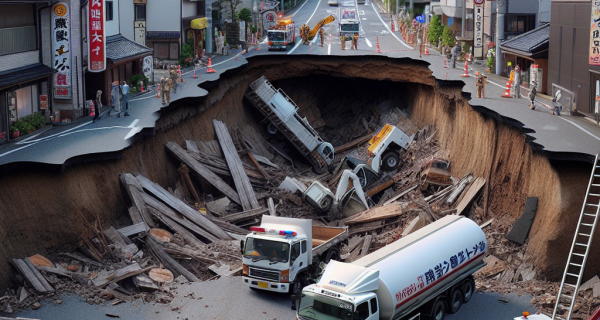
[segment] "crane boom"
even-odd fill
[[[315,25],[315,26],[310,32],[308,36],[308,40],[312,40],[316,35],[318,31],[321,27],[334,21],[335,21],[335,17],[333,15],[329,15],[329,16],[323,19]]]

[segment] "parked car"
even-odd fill
[[[450,165],[449,161],[442,159],[434,158],[423,163],[419,171],[419,181],[421,190],[425,191],[431,187],[441,187],[446,186],[452,184],[450,169]]]

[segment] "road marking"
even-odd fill
[[[409,48],[410,49],[414,49],[414,48],[410,46],[403,41],[399,38],[393,33],[392,34],[391,30],[383,20],[380,15],[378,11],[379,10],[376,10],[373,3],[371,3],[371,5],[373,9],[383,24],[386,28],[391,34],[393,36],[400,42],[405,46]]]
[[[331,53],[331,41],[328,45],[328,55],[332,54]]]
[[[369,47],[372,47],[372,45],[370,41],[365,37],[366,42]]]
[[[319,0],[315,9],[309,18],[306,23],[308,25],[309,22],[317,11],[321,2],[321,0]],[[298,47],[301,43],[299,40],[298,45],[297,43],[291,51],[286,54],[288,55],[292,54]],[[308,1],[308,0],[304,3],[306,4]],[[299,11],[298,9],[297,13]]]
[[[64,134],[64,133],[72,131],[79,128],[90,124],[92,122],[87,122],[77,126],[58,133],[53,134],[48,136],[37,139],[36,140],[28,141],[28,139],[23,140],[16,143],[15,144],[35,143],[42,141]]]
[[[578,128],[582,131],[593,137],[594,139],[599,140],[600,140],[600,138],[592,133],[586,129],[575,123],[571,121],[559,116],[559,118],[563,120],[568,122],[574,126]]]
[[[132,128],[133,128],[138,121],[139,123],[139,119],[136,119],[127,127]]]

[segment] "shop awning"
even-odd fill
[[[184,27],[188,26],[192,29],[200,30],[203,29],[207,28],[207,18],[203,15],[199,15],[197,16],[193,16],[187,17],[182,19]]]
[[[107,59],[113,64],[120,61],[132,59],[139,58],[153,54],[153,49],[147,47],[138,43],[125,38],[120,34],[116,35],[107,37],[106,52]]]
[[[27,84],[40,80],[44,80],[58,71],[45,65],[39,63],[33,65],[11,70],[5,73],[0,73],[0,91],[9,88],[16,86],[18,87]]]
[[[548,58],[549,37],[550,25],[545,23],[544,25],[499,44],[502,52],[511,53],[516,55],[534,59],[541,58]]]

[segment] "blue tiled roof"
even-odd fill
[[[150,54],[154,50],[147,47],[136,42],[130,40],[119,34],[117,35],[107,37],[107,46],[106,44],[107,59],[111,60],[113,63],[127,58],[136,56],[144,54]]]

